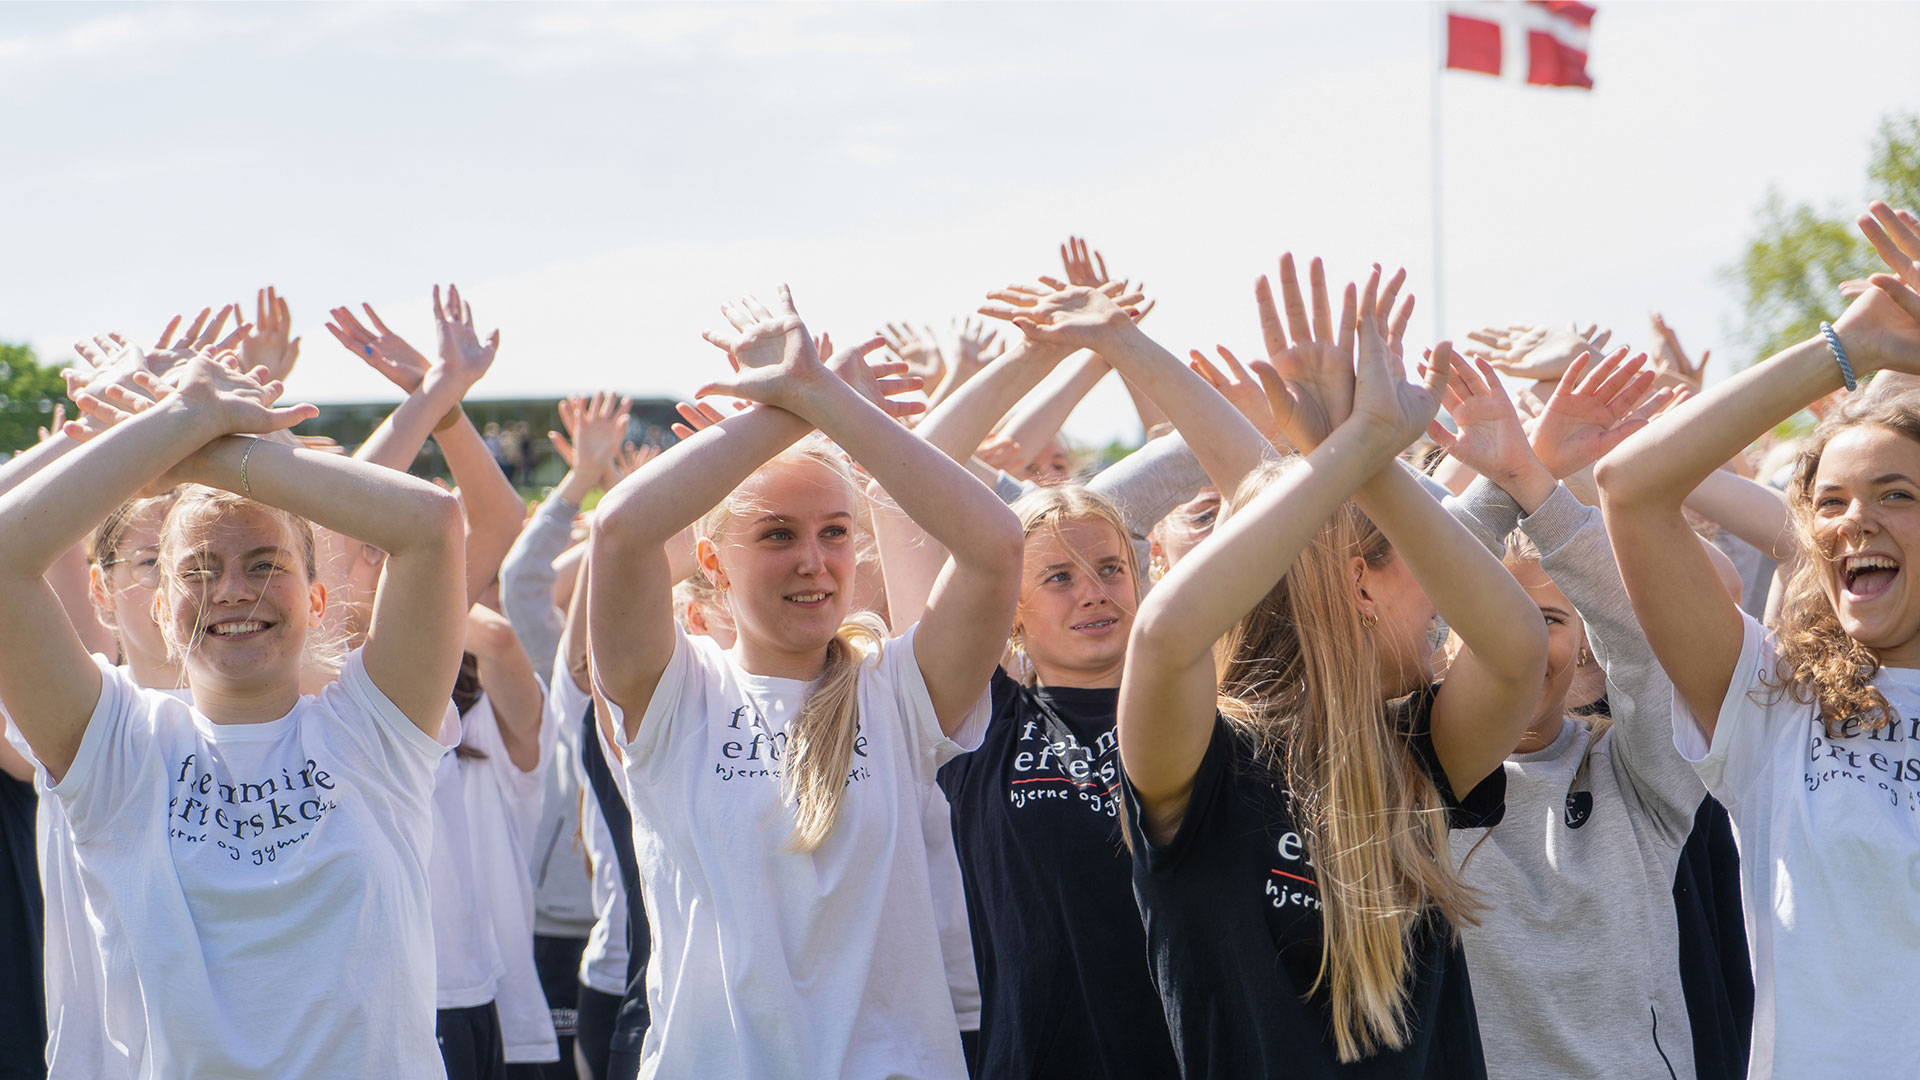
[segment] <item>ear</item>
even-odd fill
[[[1363,619],[1377,615],[1376,605],[1366,588],[1366,578],[1368,570],[1365,560],[1360,555],[1350,556],[1350,563],[1353,579],[1354,600],[1359,613]]]
[[[697,600],[688,600],[684,612],[687,633],[691,636],[709,634],[703,608]]]
[[[117,630],[117,625],[115,599],[112,591],[107,585],[104,572],[98,563],[88,563],[88,590],[90,599],[99,623],[108,630]]]
[[[717,548],[708,537],[698,537],[696,544],[696,562],[718,589],[725,591],[729,586],[726,576],[719,563]]]
[[[310,584],[309,591],[310,611],[308,624],[310,628],[317,627],[321,624],[328,606],[327,602],[328,594],[326,584],[316,580]]]

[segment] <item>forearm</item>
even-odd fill
[[[480,681],[492,706],[502,742],[513,765],[522,772],[531,772],[540,766],[542,725],[544,717],[544,693],[530,658],[508,625],[502,621],[479,632],[469,629],[467,646],[476,656]]]
[[[1128,654],[1152,657],[1155,666],[1177,671],[1209,655],[1213,644],[1245,615],[1255,598],[1265,594],[1282,578],[1309,541],[1363,480],[1380,466],[1380,457],[1344,428],[1276,478],[1243,509],[1225,520],[1213,534],[1161,580],[1143,603]]]
[[[1057,366],[1064,355],[1059,349],[1022,342],[987,370],[969,380],[950,397],[930,404],[930,412],[914,431],[917,435],[954,459],[965,461],[1003,418]]]
[[[596,510],[596,546],[603,536],[617,538],[620,549],[659,552],[675,535],[709,511],[758,468],[811,432],[813,425],[788,411],[757,405],[725,419],[679,443],[614,486],[603,497]]]
[[[1104,359],[1088,352],[1083,356],[1061,364],[1030,393],[1021,399],[999,429],[999,433],[1018,445],[1017,466],[1023,467],[1037,460],[1045,445],[1058,434],[1069,415],[1110,369]]]
[[[1141,389],[1134,381],[1123,374],[1122,382],[1133,404],[1144,434],[1150,438],[1155,429],[1168,422],[1170,418],[1167,412],[1152,396]]]
[[[7,554],[0,562],[0,575],[38,581],[70,547],[80,542],[119,505],[178,464],[211,437],[188,411],[170,399],[94,438],[83,452],[63,455],[0,496],[0,550]]]
[[[396,558],[441,553],[462,547],[456,534],[450,546],[444,528],[449,511],[457,518],[459,511],[454,498],[427,482],[388,467],[243,436],[232,436],[213,441],[195,459],[189,480],[233,492],[288,511],[321,526],[369,544]]]
[[[1129,322],[1117,328],[1100,352],[1121,374],[1164,408],[1175,427],[1184,434],[1198,461],[1223,495],[1230,497],[1245,477],[1266,460],[1278,456],[1272,445],[1235,407],[1184,364]]]
[[[1538,678],[1539,646],[1544,635],[1538,609],[1505,567],[1404,470],[1393,466],[1381,469],[1355,492],[1355,501],[1386,537],[1419,582],[1438,613],[1493,676],[1512,679]]]
[[[838,378],[822,379],[796,402],[796,408],[865,468],[895,499],[899,507],[961,564],[982,563],[998,566],[1010,532],[1018,541],[1019,524],[992,491],[979,483],[958,463],[913,434]]]
[[[25,480],[79,447],[81,444],[61,433],[56,432],[48,438],[29,448],[0,465],[0,495],[8,492]]]
[[[403,472],[408,471],[437,424],[460,403],[466,388],[446,377],[438,369],[430,369],[419,388],[408,396],[377,428],[353,454],[355,459]]]
[[[1776,560],[1791,558],[1797,546],[1790,513],[1783,493],[1723,469],[1715,469],[1685,499],[1685,507],[1705,516],[1738,538]]]
[[[526,506],[465,414],[461,412],[453,425],[435,436],[463,501],[467,522],[467,578],[469,599],[476,597],[494,577],[505,555],[518,536],[526,516]]]
[[[1761,434],[1842,385],[1839,370],[1823,338],[1816,337],[1790,347],[1762,363],[1738,373],[1678,407],[1668,417],[1631,436],[1597,465],[1597,480],[1612,513],[1631,504],[1678,508],[1702,481]]]

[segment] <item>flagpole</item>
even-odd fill
[[[1431,291],[1434,332],[1430,340],[1439,341],[1446,335],[1444,292],[1446,279],[1443,240],[1442,139],[1442,77],[1445,61],[1444,51],[1446,10],[1443,0],[1431,0],[1430,47],[1428,63],[1430,74],[1430,139],[1431,251],[1433,279]]]

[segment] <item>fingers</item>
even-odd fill
[[[432,301],[434,317],[437,324],[443,324],[447,322],[446,312],[442,302],[440,286],[436,283],[432,288]]]
[[[1316,256],[1310,263],[1309,269],[1315,340],[1323,342],[1332,340],[1335,336],[1326,284],[1326,279],[1323,261]],[[1375,301],[1370,300],[1365,310],[1371,314]]]
[[[155,345],[156,349],[166,349],[173,334],[179,326],[182,320],[182,316],[176,315],[167,324]]]
[[[1211,364],[1204,354],[1198,350],[1190,350],[1190,358],[1189,367],[1213,388],[1219,390],[1228,383],[1225,376]]]
[[[1920,321],[1920,293],[1897,277],[1889,274],[1878,273],[1871,276],[1870,282],[1888,296],[1905,311],[1910,318]]]
[[[1356,304],[1356,286],[1350,282],[1344,287],[1340,327],[1337,345],[1337,351],[1350,358],[1354,355],[1356,322],[1355,314]]]
[[[1283,301],[1288,323],[1288,330],[1293,341],[1298,344],[1316,340],[1305,300],[1300,288],[1291,252],[1282,255],[1280,269]]]
[[[1597,384],[1592,393],[1599,401],[1606,402],[1618,395],[1626,385],[1640,370],[1647,360],[1645,353],[1636,356],[1631,360],[1626,360],[1627,350],[1623,347],[1615,352],[1608,361],[1593,377]]]
[[[1454,354],[1450,341],[1443,340],[1433,347],[1435,362],[1430,365],[1425,377],[1425,386],[1433,401],[1438,402],[1443,397],[1448,384]]]
[[[1388,327],[1388,347],[1395,352],[1403,352],[1404,340],[1415,307],[1415,296],[1409,293],[1402,299],[1391,317]],[[1400,272],[1404,276],[1404,270]]]

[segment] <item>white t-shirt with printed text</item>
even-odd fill
[[[858,677],[858,739],[838,820],[826,840],[811,854],[788,851],[794,811],[782,800],[779,759],[808,684],[746,673],[712,640],[677,632],[674,653],[625,752],[621,781],[634,815],[635,844],[653,945],[646,984],[652,1019],[642,1050],[642,1077],[769,1078],[964,1078],[966,1072],[934,914],[922,813],[938,766],[979,741],[990,711],[986,687],[953,740],[943,734],[916,661],[913,631],[886,644],[881,658]],[[616,731],[624,723],[619,708],[609,705]]]
[[[1730,814],[1740,850],[1742,898],[1755,981],[1755,1004],[1750,1078],[1908,1076],[1920,1065],[1920,1024],[1873,1022],[1891,1004],[1897,1006],[1920,961],[1920,670],[1883,668],[1874,681],[1898,716],[1877,732],[1850,722],[1833,738],[1819,719],[1816,707],[1763,685],[1762,678],[1776,682],[1774,636],[1747,615],[1743,648],[1709,743],[1693,713],[1675,695],[1675,744]]]
[[[444,1076],[434,1034],[434,971],[426,873],[433,772],[443,748],[421,731],[372,683],[357,652],[349,656],[338,679],[273,722],[217,725],[172,696],[136,687],[124,671],[100,662],[103,688],[71,769],[53,789],[66,809],[89,902],[124,929],[130,962],[148,1006],[147,1050],[153,1075],[205,1077]]]

